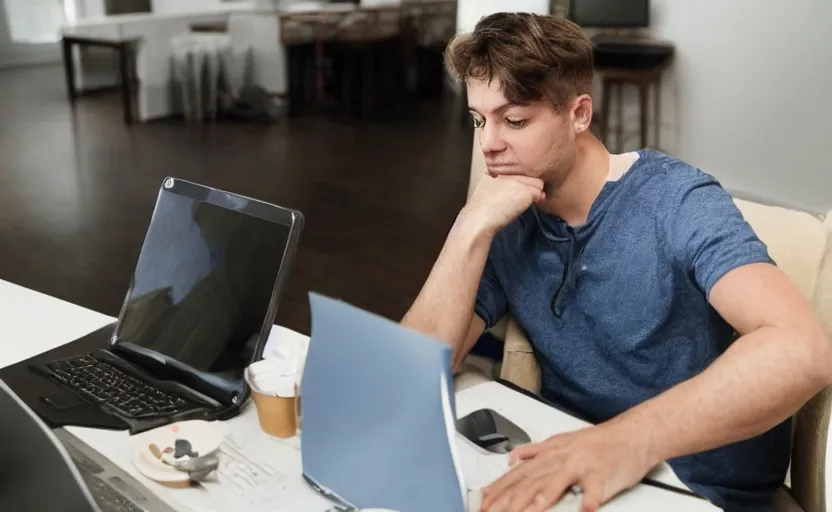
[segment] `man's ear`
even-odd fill
[[[575,133],[582,133],[588,130],[591,124],[593,112],[592,101],[588,94],[581,94],[572,103],[571,119]]]

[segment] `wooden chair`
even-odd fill
[[[333,40],[333,47],[338,59],[339,77],[341,88],[341,102],[346,108],[346,113],[351,117],[357,114],[361,117],[367,116],[373,107],[384,104],[384,100],[397,97],[401,88],[398,81],[402,74],[398,57],[402,34],[402,9],[398,6],[381,6],[373,8],[361,9],[348,16],[340,26]],[[359,109],[354,108],[356,103],[361,104]]]
[[[640,148],[648,147],[649,113],[649,96],[652,88],[654,92],[654,147],[658,148],[660,144],[661,118],[660,114],[661,104],[661,77],[667,64],[642,70],[616,69],[598,69],[597,74],[601,77],[603,91],[601,113],[601,140],[609,146],[609,122],[613,91],[615,91],[617,124],[616,135],[616,152],[622,152],[624,119],[623,114],[623,94],[625,85],[633,85],[637,87],[639,92],[640,124]]]

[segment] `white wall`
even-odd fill
[[[59,62],[60,52],[57,43],[21,43],[17,41],[13,41],[4,0],[0,0],[0,69],[29,65],[49,64]]]
[[[498,12],[504,11],[521,12],[532,12],[541,14],[545,14],[549,12],[550,0],[458,0],[457,9],[457,32],[471,32],[481,17]]]
[[[105,12],[104,0],[75,0],[76,12],[79,19],[103,17],[106,13]]]
[[[653,32],[656,37],[673,41],[678,49],[674,67],[664,85],[663,104],[668,115],[663,123],[666,130],[676,135],[668,151],[716,176],[728,189],[773,202],[815,211],[832,210],[832,162],[828,156],[832,143],[832,35],[828,23],[832,16],[832,3],[828,0],[653,0]]]

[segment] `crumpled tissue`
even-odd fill
[[[245,377],[252,390],[264,395],[284,397],[294,397],[298,393],[303,374],[303,370],[308,350],[308,338],[297,335],[288,335],[276,328],[272,330],[263,352],[263,359],[252,364],[247,367]]]

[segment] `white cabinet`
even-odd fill
[[[140,83],[138,105],[138,118],[144,121],[169,115],[173,109],[171,89],[171,41],[173,37],[190,32],[191,24],[221,22],[227,19],[227,15],[220,13],[215,14],[159,16],[155,15],[128,20],[120,24],[120,33],[123,38],[142,37],[136,61],[136,72]]]
[[[287,90],[287,64],[286,51],[281,41],[280,16],[275,10],[256,10],[251,12],[238,12],[230,14],[229,18],[228,29],[233,44],[247,45],[251,48],[253,71],[252,82],[275,94],[284,94]]]

